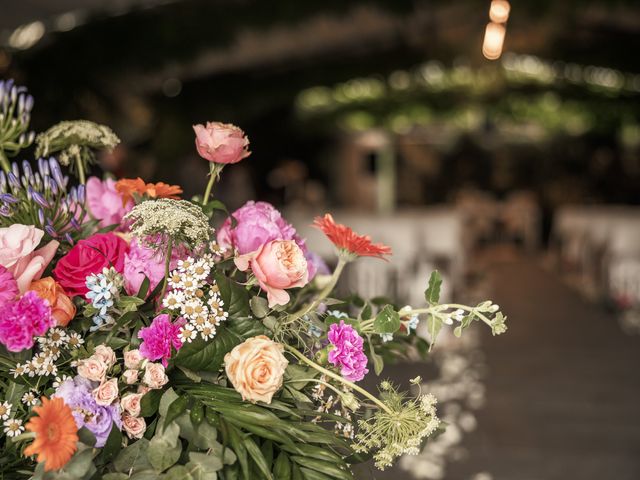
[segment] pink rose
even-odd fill
[[[164,279],[165,267],[165,254],[162,252],[157,252],[143,245],[139,240],[134,238],[129,245],[129,250],[125,256],[123,276],[125,280],[125,289],[129,295],[133,295],[137,294],[145,277],[149,278],[150,284],[149,293]],[[176,268],[178,260],[185,255],[184,249],[173,249],[172,256],[170,263],[170,270]]]
[[[125,383],[130,385],[136,383],[138,379],[139,374],[138,370],[134,370],[130,369],[124,371],[123,374],[124,380],[125,378]]]
[[[93,381],[102,382],[104,379],[108,370],[107,364],[98,357],[92,356],[86,359],[78,361],[77,370],[79,375],[89,380]]]
[[[197,150],[200,156],[209,161],[222,164],[231,164],[236,163],[250,155],[248,150],[249,140],[241,129],[231,124],[226,124],[218,122],[207,122],[206,127],[200,124],[192,126],[197,136],[195,141]]]
[[[134,394],[128,394],[124,396],[121,400],[120,404],[123,411],[135,417],[139,416],[141,410],[141,406],[140,402],[143,395],[139,393]]]
[[[107,368],[111,368],[116,362],[116,356],[113,350],[109,347],[105,345],[98,345],[95,349],[93,355],[103,361],[107,366]]]
[[[97,404],[104,406],[111,405],[117,398],[119,393],[118,388],[118,384],[116,379],[110,379],[99,386],[92,391],[92,394]]]
[[[124,352],[124,361],[126,369],[133,369],[135,370],[140,368],[141,364],[144,359],[137,348]]]
[[[112,232],[104,234],[96,234],[86,239],[81,240],[64,256],[58,262],[53,272],[55,278],[70,296],[85,295],[88,290],[85,283],[87,276],[101,272],[103,268],[113,266],[118,272],[122,273],[124,266],[124,258],[128,248],[127,242]]]
[[[103,181],[96,177],[92,176],[87,180],[86,187],[86,193],[87,205],[90,213],[95,219],[100,220],[99,227],[105,227],[116,224],[120,225],[120,229],[126,226],[122,224],[122,217],[132,209],[134,205],[133,201],[129,198],[123,205],[123,196],[115,190],[116,181],[109,178]]]
[[[160,389],[168,382],[168,378],[166,374],[163,365],[158,363],[147,363],[145,367],[145,371],[143,377],[143,382],[151,388],[154,389]]]
[[[143,395],[143,396],[147,393],[153,389],[151,388],[143,385],[139,385],[137,391],[139,393]]]
[[[300,247],[293,240],[275,240],[262,245],[258,250],[249,254],[236,257],[235,264],[242,272],[250,268],[258,281],[260,287],[266,291],[270,307],[277,305],[284,305],[289,302],[290,296],[284,289],[302,287],[308,283],[309,276],[307,262]]]
[[[43,231],[31,225],[14,224],[9,227],[0,228],[0,265],[4,266],[14,277],[21,293],[26,292],[32,281],[40,279],[45,269],[55,254],[59,243],[53,240],[40,249],[36,249],[44,235]]]
[[[146,423],[144,418],[136,417],[129,415],[125,413],[122,417],[122,425],[125,432],[129,438],[134,439],[141,439],[146,430]]]

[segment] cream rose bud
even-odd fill
[[[138,379],[139,373],[137,370],[125,370],[123,373],[123,377],[126,383],[130,385],[136,383]]]
[[[128,351],[124,353],[124,361],[126,369],[131,369],[135,370],[141,368],[141,365],[144,359],[140,353],[139,349],[133,349]]]
[[[147,393],[152,390],[150,387],[142,385],[139,385],[137,391],[139,393],[143,395],[143,396]]]
[[[236,390],[241,394],[243,399],[253,402],[262,401],[266,403],[271,403],[273,395],[279,390],[282,385],[284,373],[288,363],[283,354],[283,346],[271,340],[266,336],[261,335],[249,339],[237,346],[225,356],[225,369],[228,377]]]
[[[102,382],[106,375],[108,368],[107,364],[100,358],[95,355],[77,362],[77,370],[79,375],[91,381]]]
[[[122,425],[125,432],[129,438],[134,439],[141,439],[146,430],[146,423],[144,418],[131,416],[125,412],[122,417]]]
[[[94,355],[102,360],[107,366],[107,368],[111,368],[116,362],[116,356],[113,350],[109,347],[105,345],[100,345],[95,348]]]
[[[163,365],[158,363],[147,363],[145,367],[145,371],[143,377],[143,382],[147,385],[153,389],[160,389],[168,382],[168,378],[166,374]]]
[[[119,393],[118,388],[117,379],[110,379],[102,384],[92,391],[92,394],[97,404],[105,406],[111,405],[117,398]]]
[[[301,248],[292,240],[273,240],[262,245],[254,252],[236,257],[235,263],[239,270],[244,271],[250,268],[262,289],[267,292],[268,304],[270,308],[276,305],[286,305],[289,301],[290,297],[286,289],[305,286],[309,280],[307,261]]]
[[[123,396],[120,403],[122,410],[132,416],[136,417],[140,415],[141,406],[140,402],[143,395],[139,393],[134,394],[128,394]]]

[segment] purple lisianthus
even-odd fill
[[[29,291],[17,301],[5,303],[0,309],[0,341],[10,352],[18,352],[33,347],[35,337],[44,335],[48,329],[55,325],[55,321],[51,315],[51,309],[48,302],[39,297],[35,291]]]
[[[153,361],[161,359],[164,367],[166,367],[171,356],[171,347],[173,346],[178,351],[182,345],[180,338],[180,328],[184,322],[180,319],[172,324],[170,315],[166,314],[161,314],[154,318],[151,325],[140,330],[137,336],[143,340],[139,349],[140,353],[143,357]]]
[[[274,206],[266,202],[260,202],[248,201],[245,205],[231,214],[237,222],[236,227],[232,227],[231,217],[227,219],[217,231],[217,242],[221,247],[235,249],[241,255],[256,251],[262,245],[274,240],[293,240],[302,250],[307,260],[309,277],[310,280],[315,276],[319,263],[312,257],[305,244],[305,240],[298,235],[294,227],[286,221]]]
[[[355,331],[351,325],[345,324],[342,319],[339,324],[331,324],[327,338],[333,347],[329,352],[328,359],[333,365],[341,367],[341,375],[351,381],[359,381],[368,373],[367,364],[367,358],[363,351],[363,338]]]
[[[53,396],[62,398],[67,405],[71,408],[77,427],[80,428],[85,427],[95,435],[96,439],[95,447],[99,448],[104,446],[112,428],[114,421],[118,430],[122,428],[120,407],[118,403],[106,406],[100,405],[95,401],[92,391],[99,385],[98,382],[92,382],[85,378],[77,376],[75,378],[65,380],[57,389]]]

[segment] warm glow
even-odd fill
[[[496,23],[506,23],[509,17],[510,9],[510,3],[506,0],[493,0],[491,4],[489,15],[491,20]]]
[[[490,60],[495,60],[499,58],[502,52],[506,30],[503,25],[491,22],[486,27],[482,51],[485,57]]]

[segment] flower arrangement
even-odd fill
[[[211,167],[205,195],[185,201],[178,186],[135,179],[86,178],[98,149],[111,148],[119,141],[109,128],[87,122],[63,122],[37,137],[27,131],[33,101],[24,88],[0,81],[0,410],[3,477],[50,479],[185,479],[352,479],[351,466],[372,457],[381,470],[403,454],[416,454],[425,440],[443,428],[438,419],[434,396],[420,392],[404,393],[388,381],[382,381],[376,394],[358,384],[371,370],[380,375],[387,360],[412,350],[426,354],[443,325],[453,325],[457,336],[474,321],[486,323],[495,335],[506,331],[505,317],[490,300],[475,306],[439,303],[441,277],[434,271],[426,288],[424,305],[400,307],[354,297],[336,298],[333,291],[345,267],[363,256],[386,259],[392,250],[338,223],[328,214],[313,223],[336,246],[337,262],[332,270],[314,255],[294,229],[271,204],[251,201],[230,216],[221,202],[211,199],[213,188],[224,168],[250,156],[247,136],[236,126],[212,122],[194,127],[196,150]],[[36,168],[8,160],[34,141],[38,142]],[[426,322],[430,343],[415,333],[419,322]]]

